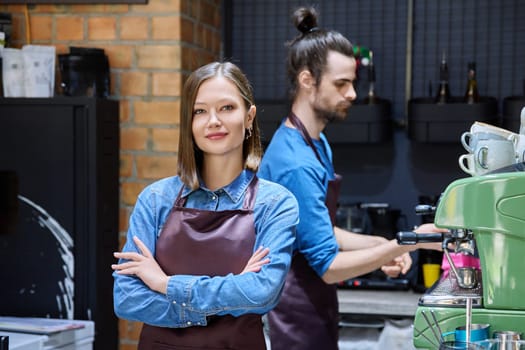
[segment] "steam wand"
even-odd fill
[[[460,276],[455,265],[455,264],[450,256],[450,255],[447,248],[449,242],[452,241],[452,237],[448,237],[443,240],[442,246],[445,257],[446,257],[451,269],[456,277],[457,280],[462,288],[461,283]]]

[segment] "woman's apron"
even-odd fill
[[[242,210],[209,211],[184,207],[186,201],[181,198],[182,188],[179,194],[156,243],[156,260],[167,275],[185,274],[190,275],[224,276],[230,273],[237,274],[241,273],[252,254],[255,241],[255,229],[253,213],[258,181],[256,175],[248,187]],[[239,317],[227,316],[209,316],[207,326],[194,326],[186,328],[171,328],[151,326],[144,323],[139,342],[139,350],[240,349],[266,349],[262,325],[261,316],[256,314],[247,314]]]
[[[327,350],[338,349],[338,325],[339,317],[336,284],[326,284],[319,275],[311,268],[303,254],[297,252],[293,257],[290,271],[287,275],[285,287],[279,303],[268,315],[270,330],[271,350]],[[342,176],[335,174],[335,178],[328,183],[326,199],[326,204],[329,211],[332,224],[335,225],[335,217]],[[320,163],[322,161],[312,140],[304,126],[297,116],[291,112],[288,118],[312,149]]]

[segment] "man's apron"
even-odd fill
[[[186,201],[181,198],[182,188],[156,243],[156,260],[167,275],[185,274],[190,275],[224,276],[229,273],[238,274],[243,270],[252,254],[255,241],[255,228],[253,214],[258,182],[255,176],[247,189],[242,210],[209,211],[184,207]],[[139,343],[139,350],[143,350],[236,349],[240,350],[253,349],[259,350],[266,349],[262,326],[261,315],[247,314],[239,317],[227,316],[209,316],[207,326],[193,326],[186,328],[169,328],[152,326],[144,324]]]
[[[290,271],[287,275],[285,287],[279,303],[268,315],[270,328],[271,350],[329,350],[338,349],[338,325],[339,317],[336,284],[326,284],[310,266],[302,253],[296,253],[293,258]],[[329,181],[327,190],[326,203],[333,225],[335,225],[335,216],[342,177],[336,173],[334,180]],[[312,149],[321,163],[321,159],[309,135],[301,121],[292,112],[288,118],[300,133]]]

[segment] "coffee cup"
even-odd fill
[[[488,132],[477,132],[473,133],[469,131],[467,131],[462,134],[460,139],[463,146],[469,153],[473,153],[476,148],[478,141],[483,140],[495,139],[498,140],[506,140],[506,138],[500,134]],[[514,138],[514,136],[511,137]]]
[[[493,125],[481,122],[475,121],[471,126],[470,131],[472,134],[479,133],[487,133],[491,134],[498,135],[503,138],[515,141],[515,139],[518,134],[515,133],[506,129],[500,128]]]
[[[485,340],[489,338],[490,324],[471,324],[470,335],[470,342],[473,342]],[[467,338],[466,326],[459,326],[453,331],[446,332],[441,335],[444,337],[446,337],[450,335],[454,335],[454,340],[461,342],[466,342]]]
[[[516,163],[516,156],[514,142],[510,140],[497,140],[492,139],[488,140],[480,140],[477,144],[477,146],[474,152],[476,164],[482,169],[481,173],[487,173]]]
[[[517,162],[525,162],[525,134],[521,134],[517,136],[517,141],[515,146],[515,150],[517,159]]]
[[[474,155],[471,153],[467,153],[469,154],[461,154],[458,160],[458,163],[461,169],[468,174],[472,176],[476,176],[477,174],[476,167],[474,159]]]
[[[498,339],[503,342],[507,342],[521,340],[521,336],[522,334],[521,332],[513,331],[503,331],[499,330],[493,332],[493,337],[494,339]]]
[[[461,155],[458,160],[460,168],[467,173],[473,176],[479,176],[516,163],[516,155],[514,145],[514,143],[510,140],[486,139],[488,140],[479,140],[476,145],[476,147],[472,153]]]

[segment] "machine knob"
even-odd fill
[[[424,204],[420,204],[415,207],[415,211],[416,215],[430,215],[435,214],[436,208],[435,206]]]

